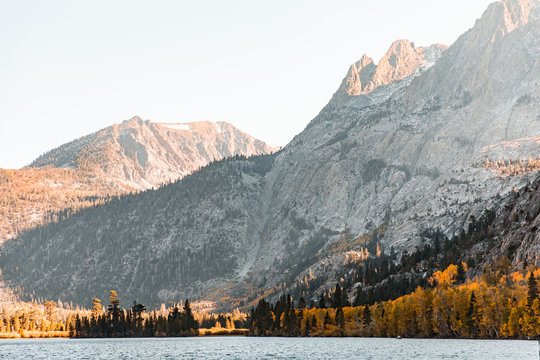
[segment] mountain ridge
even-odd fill
[[[387,86],[428,68],[438,59],[447,47],[441,44],[436,44],[425,47],[415,47],[414,43],[408,40],[396,40],[391,45],[383,57],[375,64],[373,59],[366,54],[362,55],[361,59],[351,65],[347,74],[340,86],[330,101],[330,104],[334,104],[338,106],[348,103],[353,98],[363,95],[369,95],[379,88]]]
[[[164,183],[174,181],[215,160],[236,155],[249,156],[272,152],[278,150],[261,141],[253,138],[225,121],[217,123],[206,121],[176,124],[155,123],[136,116],[119,124],[113,125],[60,146],[42,155],[32,162],[29,167],[55,166],[53,167],[81,169],[97,173],[114,181],[141,190],[159,186]]]
[[[524,187],[538,175],[536,170],[517,172],[515,176],[505,176],[482,163],[514,163],[502,144],[518,144],[511,150],[521,163],[529,157],[536,160],[540,150],[538,142],[521,140],[540,136],[540,60],[531,55],[540,51],[538,0],[506,0],[491,5],[480,20],[444,52],[432,66],[374,89],[371,93],[350,96],[343,102],[330,101],[303,131],[278,153],[217,163],[168,186],[124,199],[112,204],[86,210],[58,225],[35,230],[2,247],[0,258],[5,264],[4,275],[15,284],[49,297],[59,294],[64,298],[80,301],[103,289],[99,279],[107,278],[109,283],[127,296],[159,303],[182,297],[204,296],[233,306],[251,304],[260,297],[286,291],[307,274],[315,274],[318,286],[308,294],[314,298],[334,285],[339,274],[347,282],[346,263],[377,256],[375,251],[405,253],[429,241],[424,234],[437,231],[449,238],[461,231],[488,209],[502,213],[516,190]],[[49,279],[62,279],[57,283],[38,281],[30,265],[20,266],[9,261],[9,254],[24,256]],[[518,16],[512,31],[498,36],[508,14],[527,14],[527,22]],[[94,248],[109,250],[87,258]],[[532,261],[537,261],[528,251],[522,253]],[[513,258],[515,267],[524,259]],[[84,277],[96,271],[101,275]]]
[[[0,170],[0,244],[35,226],[41,226],[52,221],[57,221],[86,207],[103,204],[120,195],[158,187],[181,178],[214,161],[233,156],[249,156],[272,152],[276,149],[248,135],[226,122],[217,123],[206,121],[177,124],[157,123],[135,117],[113,125],[60,146],[37,158],[30,166],[17,170]]]

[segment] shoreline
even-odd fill
[[[352,336],[296,336],[251,336],[238,333],[248,330],[244,329],[235,329],[227,333],[223,332],[218,332],[210,333],[206,331],[211,329],[202,329],[201,333],[197,336],[165,336],[141,337],[70,337],[68,331],[60,331],[54,332],[62,334],[54,334],[44,333],[33,336],[27,333],[21,336],[19,333],[0,333],[0,343],[2,340],[39,339],[73,339],[77,340],[92,339],[162,339],[185,338],[234,337],[257,338],[293,339],[344,339],[348,338],[365,339],[383,339],[406,340],[472,340],[476,341],[480,340],[485,341],[536,341],[540,343],[540,338],[469,338],[447,337],[404,337],[400,338],[390,337],[374,337]]]

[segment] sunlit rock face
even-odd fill
[[[352,64],[340,87],[333,97],[331,103],[342,105],[352,97],[369,94],[378,88],[388,85],[403,79],[431,66],[440,56],[447,47],[443,45],[438,44],[427,47],[415,47],[414,43],[407,40],[398,40],[393,43],[387,52],[375,66],[373,59],[364,54],[357,63]]]
[[[33,162],[30,166],[35,167],[49,166],[89,170],[100,176],[135,189],[148,189],[176,180],[214,161],[237,155],[250,156],[270,153],[278,150],[250,136],[228,123],[204,121],[187,123],[155,123],[136,116],[118,125],[114,125],[61,146],[43,155]]]

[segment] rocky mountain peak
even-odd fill
[[[378,63],[376,71],[366,91],[367,92],[372,92],[377,86],[387,85],[397,80],[400,80],[414,73],[417,69],[423,65],[423,48],[416,48],[413,42],[406,40],[396,40],[391,46],[387,52]]]
[[[477,25],[493,32],[492,40],[497,36],[507,34],[528,23],[531,11],[539,2],[538,0],[503,0],[490,5],[481,18],[478,20]]]
[[[446,46],[438,44],[427,47],[415,47],[414,43],[408,40],[398,40],[393,42],[386,54],[382,57],[377,65],[374,64],[373,59],[364,54],[359,61],[352,64],[340,87],[332,99],[331,103],[341,105],[351,97],[362,95],[370,94],[379,87],[389,85],[413,74],[420,69],[428,64],[431,65],[442,53],[446,48]]]
[[[126,127],[137,126],[141,126],[145,122],[140,116],[136,115],[127,120],[125,120],[120,124],[123,125]]]
[[[471,29],[463,34],[441,57],[430,71],[414,79],[407,91],[409,101],[420,106],[421,99],[454,98],[458,108],[476,97],[484,97],[488,99],[495,99],[497,94],[504,92],[509,93],[509,89],[520,84],[528,78],[534,77],[534,73],[538,71],[538,60],[540,56],[540,47],[537,40],[540,36],[540,0],[504,0],[491,4]],[[512,97],[504,99],[511,102],[516,100]],[[528,94],[515,94],[518,98]],[[499,103],[491,105],[499,106]]]
[[[63,145],[41,156],[32,163],[30,167],[43,167],[48,166],[89,171],[105,179],[137,189],[146,189],[158,186],[164,183],[176,180],[214,161],[237,155],[251,156],[270,153],[277,150],[263,142],[248,135],[228,123],[204,121],[187,123],[157,123],[135,116],[129,119]]]

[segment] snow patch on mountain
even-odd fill
[[[190,131],[190,126],[189,124],[173,123],[156,123],[159,125],[167,128],[184,131]]]

